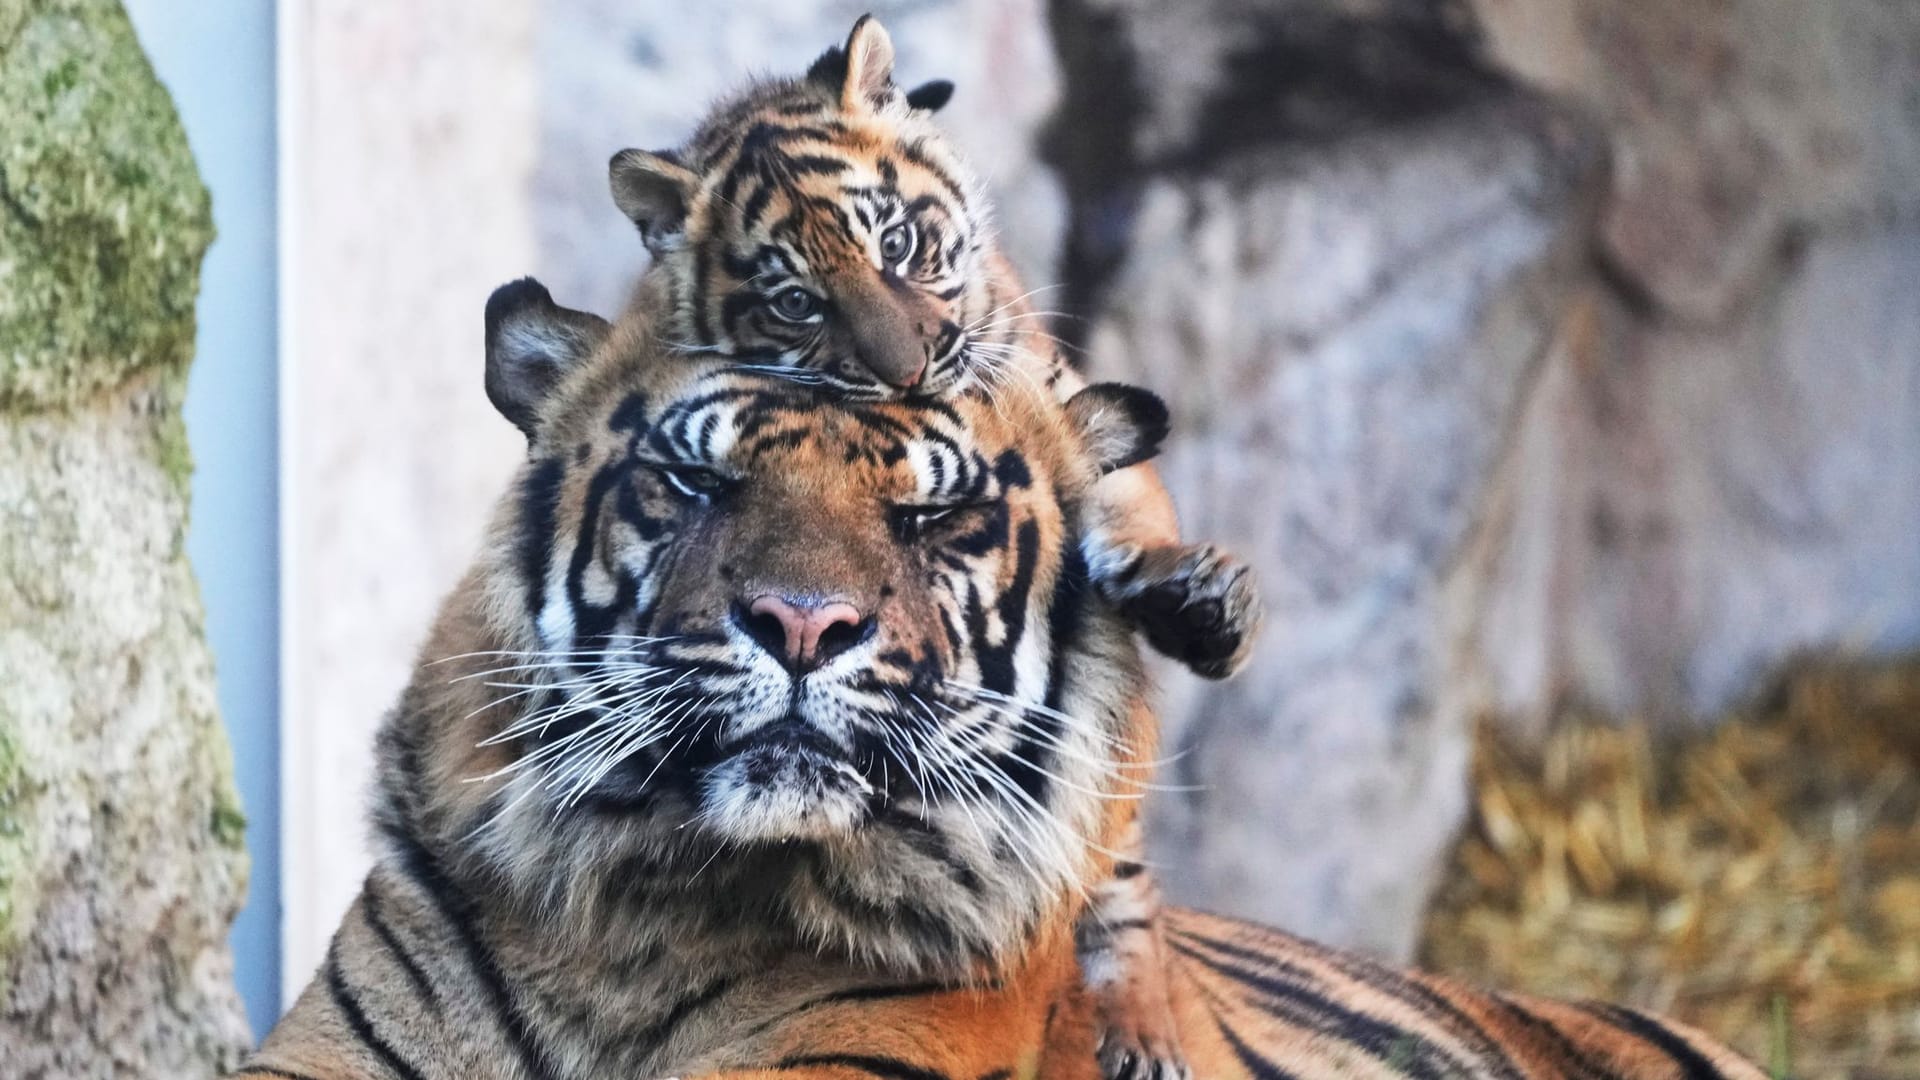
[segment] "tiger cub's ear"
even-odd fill
[[[529,276],[499,287],[489,297],[485,310],[485,390],[494,407],[532,440],[535,436],[540,407],[569,370],[586,359],[606,338],[611,325],[599,316],[557,306],[544,286]]]
[[[936,112],[945,106],[951,98],[955,89],[955,84],[949,80],[940,79],[927,82],[906,93],[905,100],[911,108],[930,113]]]
[[[1065,406],[1067,415],[1102,474],[1149,460],[1158,454],[1169,429],[1169,413],[1163,401],[1150,391],[1134,386],[1116,383],[1097,383],[1086,387],[1074,395]]]
[[[699,183],[697,175],[666,153],[654,153],[628,148],[614,155],[609,164],[609,181],[616,205],[638,228],[647,247],[657,254],[674,245],[683,234],[687,212]]]
[[[853,26],[844,48],[845,70],[841,87],[841,109],[846,112],[869,110],[877,103],[884,102],[893,88],[892,71],[895,55],[890,36],[877,19],[869,14],[860,17]]]

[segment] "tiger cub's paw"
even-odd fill
[[[1097,1052],[1098,1063],[1104,1080],[1191,1080],[1192,1075],[1172,1035],[1171,1015],[1164,1017],[1159,1031],[1141,1027],[1136,1020],[1121,1023],[1109,1018]]]
[[[1114,552],[1092,562],[1096,584],[1144,634],[1153,648],[1206,678],[1223,679],[1235,673],[1245,662],[1263,619],[1264,610],[1252,569],[1237,557],[1213,544],[1138,549],[1124,556]]]

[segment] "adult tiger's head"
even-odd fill
[[[814,379],[852,397],[943,396],[980,366],[1000,360],[1008,314],[995,288],[1002,279],[983,200],[970,173],[929,118],[953,89],[942,81],[905,93],[892,82],[893,47],[884,28],[863,16],[844,45],[821,56],[803,78],[762,81],[714,109],[683,148],[665,152],[621,151],[610,166],[614,200],[639,229],[656,262],[642,288],[656,290],[666,340],[684,350],[717,352],[741,361],[808,369]]]
[[[475,600],[444,623],[430,654],[475,654],[423,672],[415,690],[444,696],[424,713],[465,717],[437,735],[434,820],[465,864],[541,909],[578,911],[602,928],[608,911],[641,910],[647,932],[711,935],[733,924],[762,945],[784,928],[797,944],[960,977],[1010,953],[1095,869],[1096,851],[1140,788],[1127,777],[1151,743],[1134,644],[1087,586],[1075,539],[1075,503],[1102,471],[1150,456],[1166,420],[1157,398],[1126,387],[1095,385],[1062,408],[1036,389],[997,400],[850,403],[829,392],[719,363],[664,358],[639,321],[618,328],[558,306],[530,279],[501,288],[488,306],[488,394],[530,437],[530,459],[499,511],[492,543],[463,591]]]

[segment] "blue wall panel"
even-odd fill
[[[272,0],[125,0],[141,40],[180,111],[202,176],[211,191],[218,234],[204,265],[199,307],[197,349],[184,412],[195,465],[188,550],[200,581],[218,674],[220,704],[231,735],[252,863],[250,893],[232,933],[239,984],[256,1034],[263,1034],[280,1013],[280,937],[278,749],[278,663],[275,37]]]

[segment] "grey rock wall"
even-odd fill
[[[1920,7],[1895,0],[1685,2],[1655,6],[1487,0],[1478,3],[1490,61],[1524,83],[1573,102],[1605,127],[1614,150],[1610,186],[1593,231],[1603,298],[1591,338],[1546,385],[1526,419],[1528,452],[1469,580],[1465,663],[1484,707],[1535,729],[1559,702],[1680,723],[1709,716],[1741,697],[1797,652],[1890,652],[1920,645],[1920,128]]]
[[[1171,679],[1164,711],[1177,791],[1161,799],[1148,832],[1171,896],[1397,956],[1412,952],[1424,891],[1461,818],[1470,716],[1449,689],[1452,643],[1447,581],[1466,550],[1527,396],[1588,282],[1588,222],[1601,179],[1602,148],[1591,129],[1464,66],[1367,92],[1348,72],[1331,84],[1302,83],[1284,93],[1313,103],[1259,131],[1219,132],[1197,124],[1170,147],[1166,127],[1132,155],[1137,187],[1121,260],[1092,300],[1101,312],[1086,342],[1095,372],[1155,387],[1174,407],[1178,434],[1159,463],[1191,535],[1223,540],[1259,566],[1270,619],[1247,672],[1222,687]],[[1263,47],[1269,55],[1311,50],[1312,39],[1291,37]],[[1395,50],[1413,47],[1401,27],[1378,29]]]
[[[211,1077],[235,1064],[249,1037],[232,981],[226,934],[244,891],[246,863],[229,753],[217,713],[200,603],[183,548],[190,464],[178,408],[192,346],[199,261],[212,236],[208,204],[171,103],[155,79],[118,4],[107,0],[0,1],[0,1011],[0,1072],[14,1078]]]

